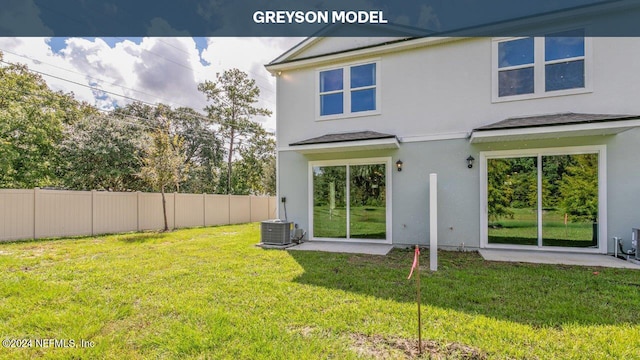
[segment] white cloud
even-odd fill
[[[275,79],[262,66],[298,42],[300,38],[207,38],[207,48],[200,54],[193,38],[186,37],[174,38],[144,38],[139,44],[126,40],[119,41],[112,47],[100,38],[92,40],[77,38],[67,39],[63,49],[54,53],[45,38],[0,38],[0,51],[5,52],[5,61],[26,63],[30,69],[57,77],[43,76],[51,88],[74,93],[79,100],[86,101],[104,109],[109,109],[115,104],[122,106],[136,99],[151,103],[161,102],[174,106],[189,106],[201,112],[206,105],[206,97],[196,89],[199,82],[216,79],[216,73],[233,68],[237,68],[248,73],[262,90],[258,106],[268,108],[273,111],[274,115],[267,119],[259,119],[268,130],[275,130]],[[97,87],[104,92],[93,90],[85,86]]]

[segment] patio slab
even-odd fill
[[[515,250],[493,249],[482,249],[478,251],[485,260],[493,261],[533,263],[548,264],[558,264],[584,266],[591,266],[615,268],[637,269],[640,270],[640,265],[607,255],[558,252],[544,252]]]
[[[324,252],[347,253],[377,255],[381,255],[383,256],[393,249],[393,245],[389,244],[358,243],[341,243],[335,242],[313,241],[309,241],[286,249],[289,251],[320,251]]]

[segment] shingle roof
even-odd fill
[[[396,135],[387,134],[371,131],[362,131],[358,132],[340,133],[332,134],[328,134],[296,142],[289,144],[291,146],[306,145],[317,144],[330,143],[345,142],[367,140],[371,140],[392,138],[396,138]]]
[[[535,116],[519,117],[510,118],[491,124],[474,129],[476,131],[510,129],[565,125],[590,123],[614,121],[636,119],[640,118],[640,115],[627,115],[605,114],[566,113],[559,114],[539,115]]]

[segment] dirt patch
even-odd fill
[[[378,359],[412,359],[416,358],[425,359],[455,359],[476,360],[487,359],[486,355],[479,350],[463,344],[455,343],[441,343],[436,341],[426,340],[422,340],[422,355],[419,355],[417,339],[387,338],[377,335],[370,336],[361,334],[353,334],[349,336],[352,343],[352,348],[358,355],[369,358]]]
[[[313,335],[313,333],[317,330],[313,327],[307,326],[291,326],[287,329],[291,332],[300,334],[302,337],[307,338]]]

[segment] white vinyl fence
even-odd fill
[[[127,192],[77,191],[45,190],[36,188],[32,190],[14,190],[0,189],[0,241],[21,239],[92,235],[147,230],[156,230],[164,228],[161,193]],[[168,228],[176,228],[233,224],[259,221],[276,218],[276,197],[167,193],[166,198]]]

